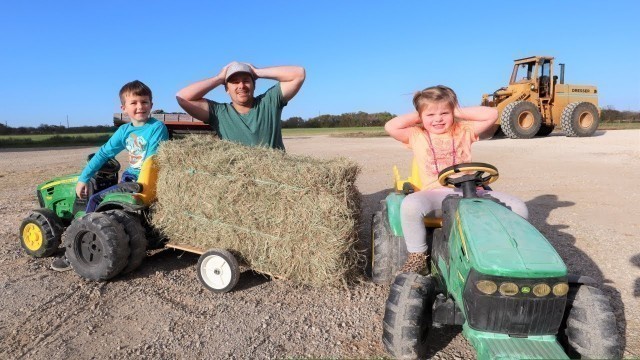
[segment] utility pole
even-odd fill
[[[66,115],[67,129],[69,129],[69,120],[68,115]]]

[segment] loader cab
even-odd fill
[[[530,90],[533,92],[538,94],[538,98],[542,100],[550,100],[552,96],[554,86],[552,69],[553,63],[553,57],[531,57],[516,60],[514,66],[510,81],[510,85],[517,85],[530,84]]]

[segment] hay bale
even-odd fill
[[[152,218],[152,224],[161,230],[169,239],[170,243],[195,246],[203,249],[222,248],[230,250],[255,271],[313,286],[338,285],[355,278],[359,254],[355,249],[360,209],[360,195],[354,183],[360,170],[356,163],[344,158],[325,160],[304,156],[290,155],[278,150],[248,147],[208,136],[189,136],[183,139],[163,143],[158,152],[159,174],[157,188],[158,199]]]

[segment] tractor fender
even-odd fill
[[[101,202],[96,209],[95,212],[103,212],[109,210],[123,210],[129,212],[135,212],[144,210],[147,206],[142,205],[111,201]]]
[[[568,283],[571,284],[576,284],[597,285],[597,283],[593,278],[586,276],[575,274],[569,274],[567,275],[568,279]]]

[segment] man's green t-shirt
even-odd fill
[[[281,115],[283,107],[287,105],[283,97],[279,82],[264,93],[256,97],[252,107],[247,114],[241,114],[235,110],[231,103],[220,103],[209,100],[209,124],[217,133],[220,138],[251,146],[261,146],[284,150],[281,127]]]

